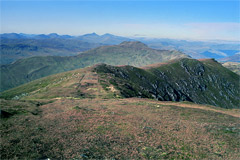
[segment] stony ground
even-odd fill
[[[42,159],[46,158],[55,159],[240,159],[239,138],[240,133],[239,120],[239,110],[233,110],[221,109],[216,107],[200,105],[184,102],[179,103],[163,102],[145,99],[132,98],[128,99],[94,99],[88,98],[82,99],[58,98],[58,99],[35,101],[12,101],[1,100],[1,105],[2,109],[7,108],[12,110],[14,114],[8,118],[1,118],[1,159]]]

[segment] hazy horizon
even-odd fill
[[[15,33],[38,34],[43,34],[56,33],[60,35],[71,35],[75,36],[96,32],[99,36],[108,33],[119,36],[130,37],[168,38],[171,39],[200,40],[223,40],[240,41],[239,1],[150,1],[63,1],[1,1],[1,33]]]
[[[211,42],[228,42],[239,43],[240,40],[234,40],[218,39],[201,39],[185,38],[176,38],[160,37],[150,37],[138,35],[128,36],[118,35],[110,33],[107,33],[99,34],[95,32],[79,34],[62,34],[50,32],[51,33],[30,33],[14,32],[10,32],[6,33],[0,33],[1,34],[18,34],[35,35],[45,35],[56,34],[60,36],[67,35],[75,37],[82,36],[89,34],[93,34],[94,33],[98,35],[98,36],[102,36],[106,34],[110,34],[114,36],[117,36],[132,39],[134,40],[135,37],[136,41],[140,39],[150,40],[153,39],[161,39],[178,40],[194,41]]]

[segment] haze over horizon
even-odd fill
[[[73,35],[81,35],[94,32],[100,35],[107,33],[121,36],[132,37],[172,38],[177,39],[210,40],[231,40],[240,41],[239,1],[150,1],[87,1],[27,1],[1,1],[1,33],[12,33],[45,34],[53,33]]]

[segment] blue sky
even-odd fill
[[[76,35],[81,35],[87,33],[95,32],[99,34],[110,33],[125,36],[140,36],[162,38],[193,39],[213,39],[236,40],[240,40],[240,2],[236,0],[234,1],[208,1],[204,0],[200,1],[165,1],[161,0],[157,1],[99,1],[59,1],[55,0],[49,1],[32,1],[6,0],[1,2],[1,33],[8,33],[12,32],[21,33],[32,33],[36,34],[41,33],[47,34],[52,33]]]

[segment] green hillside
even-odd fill
[[[119,159],[238,159],[240,151],[239,135],[240,131],[239,122],[239,76],[213,60],[197,60],[185,58],[164,63],[160,63],[138,68],[131,66],[115,66],[100,64],[94,66],[56,74],[39,79],[0,93],[0,124],[1,138],[0,159]]]
[[[173,60],[167,63],[146,66],[142,68],[138,68],[131,66],[113,66],[104,64],[100,64],[95,66],[54,75],[33,81],[15,88],[2,92],[0,97],[10,99],[41,99],[63,97],[83,98],[84,97],[102,98],[107,97],[136,97],[156,99],[162,101],[189,101],[195,103],[212,105],[224,108],[239,108],[239,75],[238,75],[227,69],[217,62],[211,59],[201,60],[185,59]]]
[[[101,80],[103,84],[112,84],[117,88],[124,97],[134,97],[153,98],[162,101],[189,101],[200,104],[208,104],[225,108],[239,108],[239,75],[236,74],[225,68],[217,62],[211,59],[198,61],[193,59],[182,59],[180,60],[175,60],[167,64],[148,66],[143,69],[136,68],[131,66],[116,67],[105,65],[101,65],[96,68],[97,73],[101,74]]]
[[[12,64],[6,65],[2,65],[0,70],[1,76],[1,85],[0,92],[20,85],[42,77],[44,77],[53,74],[93,65],[99,63],[104,63],[112,65],[125,65],[142,66],[150,64],[155,63],[166,61],[173,59],[184,57],[189,57],[181,52],[176,51],[156,50],[149,48],[144,44],[140,42],[124,42],[118,45],[108,46],[99,47],[82,53],[76,56],[66,57],[51,56],[41,57],[33,57],[19,60]]]
[[[14,62],[19,59],[36,56],[71,56],[76,55],[84,51],[100,46],[100,44],[98,43],[90,43],[75,39],[62,39],[58,38],[40,39],[35,39],[31,38],[29,39],[25,38],[17,39],[11,39],[1,38],[1,34],[0,36],[1,40],[0,48],[1,54],[1,59],[0,64],[9,64]]]

